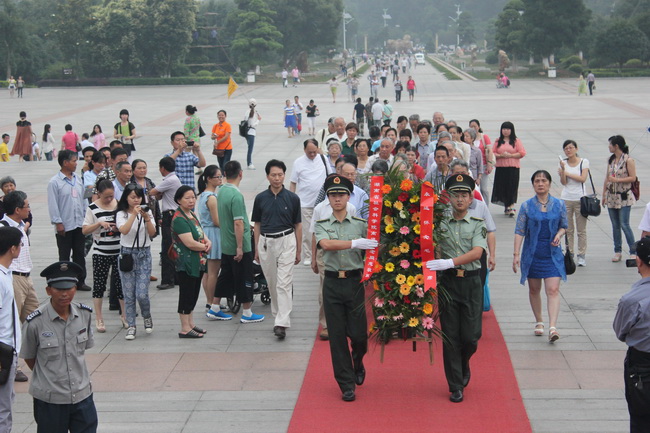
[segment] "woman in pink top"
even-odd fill
[[[416,84],[414,80],[412,79],[412,75],[408,77],[407,85],[407,89],[409,96],[409,100],[412,101],[414,100],[414,93],[416,88]]]
[[[500,136],[493,145],[493,152],[496,158],[496,166],[492,196],[491,201],[492,203],[504,206],[506,215],[515,216],[515,210],[512,206],[517,202],[520,168],[520,160],[527,154],[520,140],[516,137],[514,125],[510,122],[505,122],[501,125]]]

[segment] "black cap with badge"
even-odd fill
[[[646,236],[636,242],[636,254],[646,265],[650,265],[650,237]]]
[[[459,174],[457,175],[453,175],[446,181],[445,185],[445,189],[449,192],[467,192],[472,193],[475,188],[475,181],[468,175]]]
[[[67,261],[61,261],[53,264],[44,269],[39,276],[46,278],[47,286],[62,290],[66,290],[71,289],[77,285],[80,277],[83,273],[83,269],[76,263]]]
[[[337,174],[334,174],[327,177],[325,181],[324,188],[327,194],[339,193],[346,194],[350,195],[352,190],[354,189],[354,185],[352,183],[348,178],[341,176]]]

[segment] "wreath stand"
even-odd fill
[[[426,335],[421,335],[409,337],[403,338],[405,337],[395,336],[391,337],[392,340],[412,341],[412,351],[415,352],[417,351],[417,342],[420,341],[428,343],[429,355],[429,364],[433,365],[434,358],[433,345],[433,334],[431,330],[428,330]],[[383,363],[384,359],[384,351],[386,342],[383,340],[381,341],[380,358],[380,363]]]

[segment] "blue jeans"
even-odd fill
[[[619,209],[607,208],[612,225],[614,244],[614,253],[622,253],[622,242],[621,229],[625,235],[629,248],[630,254],[636,254],[634,235],[629,223],[631,206],[626,206]]]
[[[248,145],[247,158],[247,165],[251,165],[252,163],[252,156],[255,140],[256,135],[247,135],[246,140]]]
[[[224,155],[223,157],[217,157],[219,166],[223,173],[223,171],[226,163],[230,161],[231,159],[232,153],[232,149],[227,149],[229,150],[225,150]]]
[[[129,253],[133,255],[133,270],[128,272],[124,272],[120,270],[120,275],[125,303],[126,317],[129,327],[136,327],[136,299],[137,299],[143,318],[151,318],[150,310],[149,287],[152,268],[152,261],[151,252],[149,247],[139,248],[133,248],[121,247],[121,253]]]

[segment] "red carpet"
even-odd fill
[[[463,403],[451,403],[443,370],[441,342],[434,343],[434,366],[428,364],[428,345],[418,341],[417,352],[412,352],[412,343],[394,340],[385,347],[384,364],[380,363],[380,346],[372,341],[364,362],[367,373],[365,384],[356,388],[356,402],[343,402],[338,386],[333,376],[328,342],[316,340],[301,390],[288,431],[293,433],[318,432],[415,432],[458,433],[476,432],[523,433],[532,432],[506,346],[493,312],[491,311],[483,315],[483,334],[476,353],[471,360],[472,375]]]

